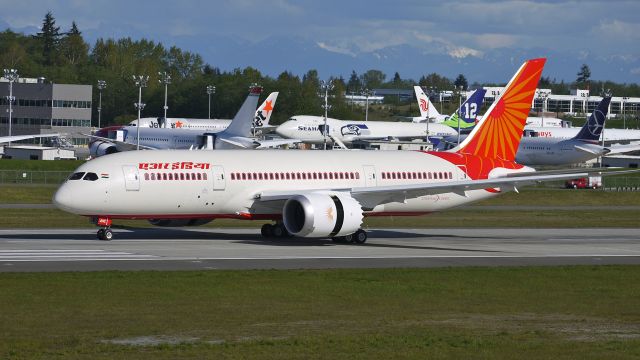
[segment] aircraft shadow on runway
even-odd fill
[[[133,240],[165,240],[186,241],[190,240],[231,241],[246,244],[293,247],[334,246],[348,246],[352,244],[335,243],[328,239],[302,238],[263,238],[259,233],[231,233],[204,231],[191,229],[169,228],[142,228],[119,226],[114,228],[115,234],[113,242]],[[370,241],[364,247],[430,250],[436,250],[497,253],[501,251],[435,246],[426,246],[385,243],[375,243],[375,239],[412,239],[436,237],[443,238],[453,241],[479,237],[475,236],[471,237],[452,235],[440,235],[416,234],[409,231],[381,230],[368,230]],[[37,233],[14,235],[0,235],[0,239],[26,240],[91,241],[101,242],[91,233],[58,233],[48,234],[43,232]],[[121,229],[129,231],[117,231]]]

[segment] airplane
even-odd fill
[[[569,139],[563,139],[544,137],[529,137],[525,136],[521,139],[516,156],[516,162],[527,166],[536,165],[564,165],[580,163],[605,155],[617,154],[640,150],[639,144],[603,146],[599,144],[599,138],[605,123],[611,97],[604,97],[577,135]],[[438,144],[438,150],[452,151],[457,141],[456,137],[448,137]]]
[[[226,129],[232,121],[231,119],[208,119],[186,118],[167,118],[166,120],[160,117],[156,118],[148,117],[140,119],[141,127],[158,128],[187,129],[197,129],[217,132]],[[252,125],[252,127],[263,132],[276,127],[269,125],[270,118],[279,92],[272,92],[256,111]],[[137,126],[139,120],[135,119],[128,124],[130,126]]]
[[[482,88],[478,89],[471,94],[454,114],[450,115],[444,115],[439,113],[436,108],[431,102],[429,98],[424,92],[421,86],[414,86],[417,101],[421,116],[411,118],[413,122],[425,122],[428,118],[430,122],[441,123],[457,129],[458,123],[455,119],[461,114],[464,114],[464,122],[462,122],[460,128],[465,129],[476,124],[479,110],[481,108],[486,90]]]
[[[352,151],[348,152],[287,150],[244,151],[232,150],[212,151],[142,151],[119,153],[95,159],[80,166],[59,188],[52,201],[60,210],[92,218],[100,228],[97,234],[100,240],[112,240],[112,219],[147,219],[160,226],[200,225],[217,218],[230,218],[250,220],[273,220],[276,224],[265,224],[261,229],[262,236],[288,236],[330,238],[337,242],[350,241],[360,245],[367,240],[367,233],[361,229],[363,217],[384,215],[411,216],[431,213],[493,197],[508,191],[517,191],[517,187],[542,181],[560,180],[588,176],[589,172],[577,173],[535,174],[535,169],[515,163],[515,156],[533,96],[546,59],[527,60],[518,70],[499,99],[492,104],[485,117],[453,152],[397,151]]]
[[[350,145],[355,140],[402,139],[412,139],[428,137],[440,137],[458,134],[455,130],[445,125],[434,123],[427,125],[423,123],[395,122],[373,121],[340,120],[332,118],[327,118],[327,141]],[[320,144],[324,142],[323,130],[325,129],[325,121],[323,116],[296,115],[277,127],[274,132],[284,138],[297,139],[305,143]],[[427,126],[429,131],[427,135]]]
[[[222,130],[218,132],[189,129],[180,130],[171,128],[140,128],[140,148],[148,150],[173,149],[189,149],[198,148],[208,150],[228,148],[257,149],[295,143],[297,140],[259,140],[251,138],[252,124],[249,120],[254,112],[261,89],[256,87],[252,89],[249,95],[231,123]],[[91,136],[93,140],[90,144],[90,152],[93,157],[97,157],[118,152],[137,149],[137,128],[133,126],[115,126],[101,129]],[[263,111],[268,111],[269,117],[275,103],[278,93],[271,93],[263,105],[268,104],[254,113],[263,116]]]
[[[617,154],[640,150],[640,145],[619,145],[603,146],[598,142],[604,128],[611,97],[604,97],[575,137],[568,139],[561,139],[545,137],[524,137],[521,142],[516,157],[516,162],[527,165],[559,165],[581,163],[605,155]]]
[[[569,139],[574,137],[581,131],[581,127],[540,127],[538,128],[526,128],[525,136],[530,137],[544,138],[544,137],[560,139]],[[622,129],[608,128],[601,132],[600,141],[603,141],[607,144],[623,141],[625,142],[640,141],[640,130],[634,129]]]
[[[0,144],[15,142],[17,141],[30,139],[41,138],[58,137],[61,135],[56,133],[54,134],[40,134],[24,135],[20,135],[6,136],[0,137]]]

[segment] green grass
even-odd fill
[[[479,228],[552,228],[613,227],[636,228],[640,226],[640,210],[596,210],[592,211],[582,210],[577,211],[555,210],[516,210],[512,211],[492,210],[477,210],[472,207],[465,207],[418,217],[367,217],[364,221],[363,228]],[[66,213],[56,209],[0,209],[0,228],[84,228],[93,226],[86,217]],[[217,219],[203,227],[215,227],[258,228],[267,221],[257,221]],[[124,226],[129,227],[152,227],[146,220],[125,220],[113,219],[114,227]],[[593,219],[599,220],[594,223]]]
[[[591,222],[588,226],[607,227],[639,227],[640,210],[601,210],[587,211],[582,209],[578,211],[555,210],[551,208],[547,210],[529,210],[525,209],[512,211],[477,209],[472,205],[509,206],[593,206],[640,205],[640,192],[611,192],[587,190],[543,189],[530,189],[515,193],[508,193],[493,199],[487,200],[468,206],[419,217],[370,217],[365,219],[364,226],[372,228],[394,227],[401,228],[474,227],[544,227],[577,228],[586,226],[584,219],[600,219],[596,226]],[[56,209],[0,209],[0,228],[63,227],[91,227],[87,218],[66,213]],[[38,186],[13,185],[0,187],[0,203],[17,203],[46,204],[51,202],[52,195],[56,191],[56,186]],[[219,219],[205,226],[212,227],[260,227],[264,221],[248,221]],[[151,226],[145,221],[113,220],[116,226],[145,227]]]
[[[640,357],[640,266],[600,266],[596,267],[397,269],[274,271],[36,273],[0,273],[0,359],[100,359],[249,358],[308,359],[471,358],[503,359],[540,358],[619,359]],[[133,341],[137,339],[155,340],[160,343],[145,346],[116,344],[112,341]]]
[[[35,171],[68,171],[70,172],[74,170],[85,162],[84,160],[64,160],[58,161],[36,160],[1,159],[0,160],[0,170],[12,170]]]

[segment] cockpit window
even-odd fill
[[[68,180],[80,180],[84,176],[85,172],[76,172],[70,176]]]
[[[288,120],[290,121],[297,121],[297,119],[293,117]]]
[[[91,172],[87,172],[83,179],[84,180],[90,181],[94,181],[98,180],[98,178],[97,174]]]

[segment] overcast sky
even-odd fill
[[[213,38],[228,37],[242,41],[256,42],[272,36],[290,36],[312,41],[330,51],[348,54],[375,50],[394,45],[408,44],[430,53],[445,53],[457,57],[471,56],[480,57],[496,48],[543,48],[560,51],[568,50],[637,61],[640,57],[640,1],[438,1],[412,0],[382,1],[290,0],[176,1],[70,0],[1,0],[0,27],[29,32],[40,27],[45,13],[50,10],[63,30],[67,30],[74,19],[91,45],[99,37],[118,37],[147,38],[169,45],[190,43],[190,51],[201,52]]]

